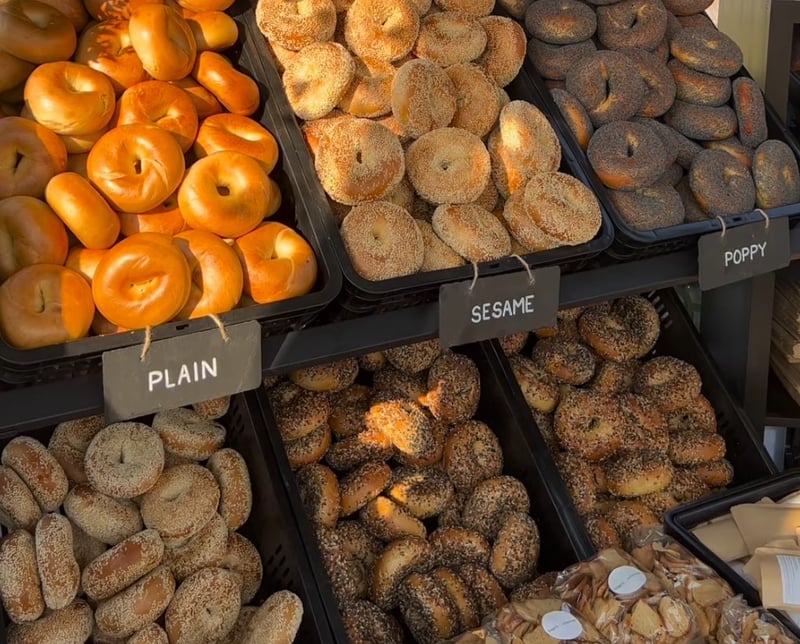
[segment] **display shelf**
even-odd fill
[[[314,364],[428,339],[438,336],[438,302],[376,315],[325,324],[267,338],[261,348],[264,373],[280,373]],[[690,283],[696,280],[697,260],[693,251],[687,250],[639,261],[622,263],[608,263],[582,271],[563,275],[561,279],[560,306],[564,308],[595,303],[626,294],[632,294]],[[102,373],[93,373],[66,380],[0,391],[0,433],[23,429],[46,418],[52,424],[61,420],[103,412]],[[800,235],[798,235],[798,256],[800,256]]]
[[[770,369],[768,383],[768,392],[766,414],[765,421],[767,425],[791,428],[800,428],[800,405],[789,395],[784,386],[771,369]]]
[[[375,315],[328,323],[266,338],[261,349],[264,373],[280,373],[324,362],[438,337],[438,302]],[[771,323],[771,288],[758,286],[772,274],[707,293],[704,297],[703,333],[712,354],[728,378],[728,382],[757,427],[763,420],[767,390],[764,364],[755,364],[761,351],[754,343],[763,339],[753,329]],[[621,262],[605,259],[584,270],[561,276],[560,308],[591,304],[622,296],[689,284],[697,280],[696,249],[685,250],[636,261]],[[0,391],[0,435],[15,429],[22,430],[45,419],[52,422],[98,413],[103,409],[102,374],[96,373],[65,380]],[[792,259],[800,259],[800,226],[790,231]],[[733,362],[747,358],[748,369],[735,368]],[[752,298],[768,298],[770,302],[751,307]],[[770,311],[769,316],[760,315],[766,310]],[[710,307],[719,311],[712,315]]]

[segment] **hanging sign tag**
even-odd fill
[[[555,326],[559,300],[560,268],[556,266],[441,285],[439,293],[439,325],[440,343],[446,347],[461,345],[520,332]]]
[[[103,353],[103,378],[106,422],[115,422],[257,388],[261,383],[261,326],[255,320],[225,327],[227,342],[218,328],[152,342],[143,359],[141,344]]]
[[[760,274],[772,272],[788,266],[790,262],[790,246],[788,217],[756,222],[727,229],[724,226],[722,231],[705,235],[698,240],[698,253],[699,283],[701,290],[709,290],[735,282],[748,279]]]

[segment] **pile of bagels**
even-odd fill
[[[595,237],[602,223],[601,209],[592,191],[572,176],[561,172],[561,145],[545,114],[527,101],[512,100],[503,88],[515,79],[524,61],[526,39],[523,29],[512,19],[492,14],[495,0],[312,0],[298,13],[295,0],[260,0],[255,16],[279,70],[290,106],[299,120],[319,179],[327,195],[355,271],[365,279],[376,281],[586,243]]]
[[[735,472],[726,457],[726,440],[718,433],[717,416],[712,403],[703,395],[703,383],[695,366],[669,355],[650,356],[661,332],[660,317],[652,302],[636,295],[589,307],[560,311],[557,328],[536,331],[537,340],[531,346],[528,333],[509,337],[502,341],[517,381],[559,469],[572,500],[597,548],[628,548],[636,528],[661,524],[664,513],[682,503],[694,501],[730,484]]]
[[[262,104],[258,85],[221,53],[238,41],[237,23],[225,12],[232,0],[133,1],[77,0],[9,0],[0,5],[0,335],[14,348],[29,349],[72,341],[92,333],[100,335],[223,313],[240,306],[269,303],[306,294],[317,281],[317,262],[312,248],[295,229],[270,219],[281,209],[282,195],[272,174],[280,153],[273,135],[252,118]]]
[[[101,415],[60,423],[54,430],[47,447],[33,437],[21,436],[10,441],[0,455],[0,522],[8,532],[0,543],[0,598],[11,622],[7,637],[10,644],[65,644],[126,642],[140,644],[293,642],[303,617],[303,602],[290,591],[279,591],[258,605],[250,605],[262,586],[262,560],[254,544],[237,532],[248,520],[252,506],[252,492],[246,460],[234,449],[223,447],[227,429],[215,420],[226,413],[230,400],[225,398],[158,413],[149,425],[138,422],[106,424]]]
[[[527,57],[545,80],[555,102],[602,183],[609,189],[609,197],[625,224],[636,230],[650,230],[784,206],[800,202],[800,173],[794,152],[785,142],[769,138],[763,94],[755,81],[741,73],[743,54],[737,43],[717,29],[704,12],[714,0],[524,0],[516,17],[523,21],[530,36]]]
[[[437,339],[292,372],[287,379],[267,381],[268,395],[306,513],[316,530],[317,543],[351,643],[403,643],[403,624],[417,642],[428,644],[448,639],[478,625],[512,598],[523,598],[536,591],[540,546],[539,528],[531,515],[531,501],[524,483],[504,472],[504,453],[499,439],[488,425],[474,418],[481,395],[480,372],[468,356],[442,350]]]

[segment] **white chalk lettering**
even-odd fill
[[[738,249],[730,250],[726,250],[724,254],[724,266],[727,267],[732,264],[739,265],[747,261],[765,257],[766,241],[759,243],[755,243]]]
[[[531,294],[519,298],[489,302],[473,306],[471,310],[471,322],[475,324],[518,315],[532,314],[534,311],[534,302],[535,296]]]
[[[148,372],[148,391],[152,393],[155,390],[160,387],[171,389],[184,385],[197,382],[218,376],[218,367],[217,358],[215,357],[209,361],[203,360],[181,365],[178,369],[178,373],[177,380],[174,380],[174,373],[170,369],[154,370]]]

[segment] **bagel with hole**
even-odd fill
[[[178,193],[179,208],[187,224],[193,229],[210,231],[222,237],[235,238],[250,232],[266,217],[271,199],[270,192],[276,187],[267,181],[268,177],[258,162],[245,154],[233,151],[221,151],[200,159],[189,168]]]
[[[77,37],[75,28],[65,14],[53,7],[37,0],[9,0],[0,5],[0,42],[4,51],[23,60],[37,64],[67,60],[73,55],[77,44]]]
[[[38,264],[24,268],[13,275],[0,286],[0,332],[7,342],[16,348],[29,349],[58,344],[85,337],[90,329],[95,310],[90,287],[81,275],[69,269],[53,264]]]
[[[168,236],[155,233],[138,233],[127,238],[117,244],[104,255],[97,266],[91,288],[98,309],[103,316],[116,325],[133,329],[157,325],[173,319],[185,305],[189,298],[191,290],[191,269],[184,255]]]
[[[67,61],[44,63],[32,72],[25,83],[24,96],[26,108],[30,111],[32,118],[52,131],[62,135],[87,135],[100,131],[111,121],[115,106],[115,92],[110,80],[104,74],[84,65]]]
[[[191,29],[185,19],[175,9],[163,4],[143,4],[133,9],[130,16],[129,29],[132,46],[141,60],[144,68],[154,79],[166,81],[182,79],[192,71],[197,55],[196,41]]]
[[[97,250],[110,248],[117,240],[120,230],[120,219],[104,199],[86,179],[75,173],[64,172],[55,176],[48,182],[45,193],[47,203],[70,230],[86,248]]]
[[[224,313],[236,307],[241,297],[243,286],[243,270],[235,251],[227,244],[214,234],[200,230],[189,230],[174,236],[173,242],[185,256],[189,264],[192,278],[190,295],[185,305],[177,315],[178,319],[190,319],[212,314]]]
[[[46,203],[32,197],[24,196],[14,196],[0,201],[0,283],[24,267],[36,264],[50,264],[63,265],[66,259],[68,248],[68,241],[65,227]]]
[[[184,175],[185,161],[181,148],[173,135],[157,126],[144,124],[132,124],[114,128],[104,135],[91,150],[87,159],[87,172],[90,180],[117,211],[139,213],[153,209],[166,200],[178,187]]]
[[[263,304],[300,296],[310,292],[316,282],[317,272],[317,261],[313,250],[306,240],[291,228],[276,222],[268,222],[236,240],[233,246],[244,269],[244,292],[257,303]]]
[[[36,197],[42,197],[47,184],[53,176],[65,170],[67,165],[67,152],[64,144],[57,135],[45,127],[33,121],[17,116],[0,118],[0,200],[15,195],[26,195]]]

